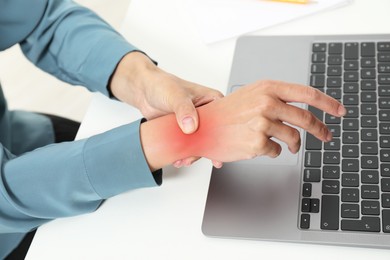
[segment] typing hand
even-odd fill
[[[260,81],[243,87],[223,98],[199,108],[199,113],[201,117],[201,126],[197,133],[204,144],[202,145],[203,150],[199,151],[199,155],[218,161],[225,162],[247,159],[265,155],[276,158],[281,152],[281,146],[269,138],[274,137],[287,144],[289,149],[293,153],[298,152],[301,143],[299,131],[285,123],[305,129],[319,139],[326,142],[332,140],[332,135],[325,125],[310,112],[287,103],[296,102],[305,103],[318,108],[328,113],[339,117],[346,114],[346,110],[339,102],[316,89],[306,86],[276,81]]]

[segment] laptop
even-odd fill
[[[330,143],[322,143],[309,134],[301,130],[302,146],[297,155],[290,154],[285,145],[282,154],[277,158],[260,157],[255,159],[224,164],[221,169],[213,169],[203,219],[202,230],[205,235],[215,237],[326,244],[390,249],[390,35],[340,35],[338,36],[243,36],[237,40],[228,89],[228,94],[246,84],[262,79],[274,79],[303,84],[312,86],[339,100],[346,106],[348,113],[341,119],[325,114],[319,110],[302,104],[297,105],[310,111],[327,124],[334,137]]]

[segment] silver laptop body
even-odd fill
[[[234,238],[293,242],[297,242],[383,248],[390,249],[390,226],[383,226],[381,221],[379,232],[368,232],[340,230],[330,230],[322,229],[321,225],[327,225],[321,222],[321,211],[317,213],[308,212],[304,213],[310,216],[310,228],[305,229],[301,228],[302,202],[302,190],[305,150],[305,133],[301,130],[302,144],[300,152],[296,155],[292,155],[285,149],[277,159],[262,158],[225,164],[221,169],[213,168],[203,221],[202,230],[204,234],[211,237]],[[354,42],[390,42],[390,35],[341,35],[339,36],[245,36],[238,39],[232,66],[229,84],[228,93],[241,86],[262,79],[275,79],[309,85],[311,67],[313,43]],[[310,198],[318,198],[321,209],[322,183],[312,183],[312,194]],[[380,191],[380,218],[383,210],[381,196],[384,192]],[[340,201],[339,208],[340,216],[342,200]],[[363,214],[359,214],[358,221]]]

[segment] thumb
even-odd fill
[[[185,99],[177,105],[175,110],[173,111],[175,112],[177,121],[182,131],[186,134],[190,134],[196,131],[198,127],[198,116],[197,111],[191,99]]]

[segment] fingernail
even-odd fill
[[[193,118],[189,116],[185,117],[182,121],[182,125],[184,133],[192,133],[194,131],[195,125]]]
[[[339,106],[338,110],[338,114],[341,116],[344,116],[347,112],[344,106]]]

